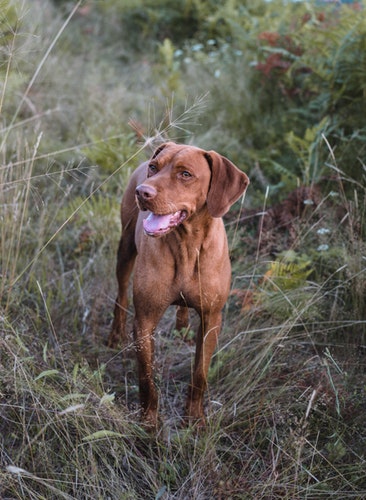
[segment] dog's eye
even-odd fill
[[[188,171],[182,171],[180,174],[181,177],[185,179],[188,179],[192,177],[192,174]]]
[[[157,173],[157,167],[155,165],[151,164],[149,164],[148,169],[148,174],[151,175],[155,175],[153,174]]]

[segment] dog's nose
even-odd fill
[[[154,198],[157,194],[157,192],[155,188],[149,185],[143,184],[140,185],[136,187],[136,195],[140,198],[146,200]]]

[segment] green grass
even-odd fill
[[[334,148],[333,141],[346,130],[329,136],[312,124],[296,136],[283,133],[281,147],[293,146],[294,168],[275,152],[280,140],[275,124],[284,117],[274,109],[267,135],[275,138],[270,155],[257,136],[268,117],[257,112],[266,102],[265,88],[255,93],[247,65],[253,54],[254,20],[265,24],[272,17],[255,14],[246,38],[227,5],[229,24],[215,26],[216,55],[209,54],[213,26],[207,23],[196,38],[182,42],[183,56],[175,53],[176,46],[161,39],[152,53],[142,53],[126,44],[118,44],[118,22],[109,29],[104,13],[92,2],[90,11],[76,10],[70,19],[58,3],[36,2],[31,5],[3,2],[1,50],[0,243],[0,492],[1,498],[226,499],[363,498],[366,494],[365,459],[365,241],[365,172],[361,153],[352,158],[353,142],[346,137]],[[243,206],[239,202],[225,219],[233,263],[233,290],[226,307],[224,326],[210,370],[206,407],[209,423],[204,431],[182,428],[180,422],[193,355],[191,335],[178,336],[170,311],[160,325],[156,349],[157,379],[161,400],[162,427],[155,437],[146,433],[139,421],[138,389],[134,353],[130,343],[117,352],[106,349],[116,291],[115,258],[119,235],[119,202],[132,169],[151,152],[153,141],[161,138],[190,142],[228,155],[250,175],[252,182]],[[305,182],[316,187],[313,205],[308,204],[301,217],[286,218],[290,211],[277,203],[287,203],[294,187]],[[231,25],[248,51],[232,57],[231,48],[238,49],[238,37],[230,45],[219,40],[220,28],[226,33]],[[273,29],[280,28],[277,16],[273,16]],[[299,164],[304,168],[304,177],[297,175]],[[196,14],[204,17],[204,5]],[[269,210],[273,218],[262,215]]]

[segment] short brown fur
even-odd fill
[[[140,396],[143,420],[149,425],[156,426],[158,418],[158,397],[153,378],[154,352],[154,331],[167,306],[177,305],[177,329],[188,325],[187,307],[195,309],[202,320],[196,336],[196,347],[195,362],[186,402],[185,415],[188,420],[204,423],[203,398],[207,383],[207,373],[221,327],[223,308],[229,293],[231,277],[231,270],[227,240],[222,217],[230,207],[245,191],[249,183],[248,177],[227,159],[213,151],[208,152],[198,148],[169,142],[160,146],[149,161],[142,164],[132,175],[121,203],[122,235],[119,246],[117,263],[118,295],[116,302],[112,330],[107,343],[112,348],[126,337],[125,329],[128,281],[134,267],[133,288],[133,299],[135,311],[133,330],[138,365]],[[159,215],[175,213],[183,214],[183,220],[161,236],[145,234],[142,221],[151,213]]]

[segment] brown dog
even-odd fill
[[[188,307],[195,309],[199,315],[201,322],[196,341],[195,363],[186,404],[186,416],[189,421],[204,421],[203,398],[207,383],[208,369],[221,327],[222,310],[229,294],[231,274],[227,240],[222,217],[230,207],[245,191],[249,183],[248,177],[227,159],[213,151],[208,152],[195,147],[168,142],[157,149],[149,161],[142,164],[133,174],[124,194],[121,207],[122,233],[118,251],[117,274],[119,289],[115,307],[112,331],[107,344],[114,348],[125,335],[128,281],[136,259],[133,284],[133,296],[135,316],[133,329],[138,365],[140,397],[144,422],[155,427],[157,422],[158,398],[153,379],[154,330],[167,307],[172,304],[180,306],[177,311],[177,329],[188,326]]]

